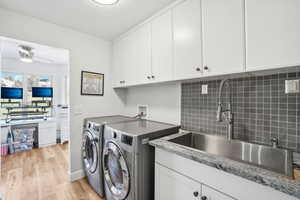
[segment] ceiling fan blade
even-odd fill
[[[33,60],[44,63],[54,63],[54,61],[50,59],[43,58],[39,57],[33,57]]]

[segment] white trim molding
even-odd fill
[[[84,173],[83,169],[81,169],[70,173],[69,171],[69,173],[70,181],[73,182],[77,180],[81,179],[85,177],[85,173]]]

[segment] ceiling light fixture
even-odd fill
[[[90,0],[93,2],[99,5],[113,5],[118,3],[120,1],[118,0]]]
[[[30,46],[19,45],[18,48],[19,48],[18,50],[20,58],[21,61],[27,63],[32,63],[33,61],[34,51],[33,53],[33,48],[29,47]]]

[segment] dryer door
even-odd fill
[[[90,173],[94,173],[96,170],[98,166],[98,143],[97,141],[89,131],[85,131],[83,139],[83,148],[82,150],[83,154],[83,158],[84,166]]]
[[[129,170],[125,159],[124,156],[121,151],[119,146],[115,143],[111,141],[105,144],[103,155],[103,160],[104,178],[107,185],[113,197],[117,200],[122,200],[126,198],[129,192],[130,188],[130,179]]]

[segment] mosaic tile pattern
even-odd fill
[[[271,138],[275,137],[279,139],[279,146],[291,149],[300,153],[300,94],[285,94],[285,80],[300,79],[299,69],[297,72],[281,73],[263,76],[247,76],[240,78],[230,79],[232,93],[234,120],[234,138],[246,141],[265,144],[270,144]],[[191,83],[182,83],[182,105],[181,120],[182,128],[188,130],[203,132],[210,134],[226,136],[227,131],[225,123],[216,122],[216,113],[218,101],[218,91],[221,80],[214,80],[210,81],[203,81]],[[208,94],[201,94],[201,85],[208,84]],[[223,102],[228,102],[228,87],[223,91]]]

